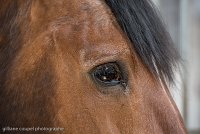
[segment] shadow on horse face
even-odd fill
[[[1,63],[5,62],[5,64],[0,72],[0,104],[0,124],[2,128],[7,126],[14,127],[61,127],[65,129],[60,133],[127,133],[180,133],[186,133],[182,120],[169,92],[165,82],[158,78],[153,73],[140,57],[134,48],[132,43],[118,23],[110,8],[104,1],[76,0],[71,1],[67,0],[50,1],[48,0],[38,0],[36,1],[18,2],[11,4],[7,4],[7,9],[0,11],[0,18],[14,20],[14,22],[0,24],[4,29],[0,31],[2,35],[0,49]],[[7,18],[4,15],[8,9],[11,18]],[[16,4],[14,9],[10,10],[12,4]],[[4,37],[9,39],[6,41],[2,38]]]

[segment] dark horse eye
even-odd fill
[[[107,64],[100,65],[95,68],[92,73],[93,76],[96,82],[97,82],[101,85],[104,84],[102,85],[109,86],[114,86],[119,84],[123,84],[126,82],[124,82],[122,73],[118,65],[116,64],[118,63],[105,63]]]

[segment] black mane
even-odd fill
[[[176,64],[179,59],[179,55],[174,46],[170,37],[157,13],[155,8],[153,4],[150,0],[105,0],[107,5],[109,6],[115,17],[122,29],[131,41],[134,48],[141,59],[148,68],[155,76],[160,78],[163,82],[166,80],[169,82],[173,82],[173,68],[178,64]]]

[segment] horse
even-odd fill
[[[56,133],[73,134],[134,134],[159,134],[163,133],[170,134],[183,134],[187,133],[183,120],[170,94],[170,85],[174,83],[174,71],[178,66],[180,57],[174,45],[156,8],[150,0],[128,0],[124,1],[118,0],[0,0],[0,120],[1,132],[8,133],[48,133],[56,128],[64,128]]]

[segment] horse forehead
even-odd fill
[[[55,19],[55,17],[68,16],[74,17],[75,16],[79,18],[80,19],[82,18],[83,14],[88,13],[92,13],[99,14],[103,15],[105,10],[107,9],[107,7],[104,1],[100,0],[72,0],[60,0],[54,1],[50,0],[36,0],[38,1],[33,1],[32,6],[33,12],[34,12],[37,14],[39,14],[46,18],[50,19],[51,18]],[[33,17],[34,17],[34,13],[33,13]]]
[[[59,1],[52,1],[46,4],[49,6],[49,10],[48,14],[52,12],[51,17],[56,19],[50,22],[50,27],[51,31],[56,31],[62,33],[61,36],[65,36],[64,38],[76,41],[79,40],[81,41],[75,45],[69,47],[74,47],[75,50],[80,49],[81,58],[82,56],[91,57],[88,55],[93,55],[94,58],[94,52],[96,56],[100,55],[104,55],[111,52],[107,50],[112,50],[114,54],[119,52],[128,48],[126,38],[122,34],[121,30],[119,30],[116,26],[117,23],[109,8],[106,5],[104,1],[100,0],[93,0],[95,1],[87,0],[75,0],[71,1],[67,0],[63,0]],[[55,4],[62,8],[58,11],[62,11],[59,14],[55,12]],[[57,17],[52,17],[55,15]]]
[[[96,34],[93,36],[98,37],[96,36],[100,37],[104,33],[109,33],[110,37],[112,32],[113,33],[115,32],[112,30],[117,28],[113,25],[114,18],[111,12],[107,6],[104,1],[100,0],[72,0],[74,1],[68,0],[64,0],[52,1],[42,0],[40,1],[34,1],[32,5],[30,17],[31,23],[34,30],[37,29],[41,29],[41,26],[48,26],[50,31],[54,31],[58,29],[64,25],[66,25],[67,29],[71,28],[70,32],[76,33],[74,32],[79,32],[85,33],[81,35],[85,35],[90,33],[91,37],[92,35],[91,33]]]
[[[63,47],[62,51],[65,51],[65,55],[73,55],[76,59],[81,61],[81,63],[86,63],[92,59],[96,60],[99,57],[108,57],[112,55],[115,55],[128,50],[127,39],[123,35],[120,29],[116,27],[117,23],[112,13],[104,1],[100,0],[61,0],[55,1],[41,0],[39,1],[35,1],[32,6],[31,16],[32,24],[37,26],[33,26],[33,28],[40,28],[43,24],[48,25],[48,32],[56,33],[56,39],[60,47]]]

